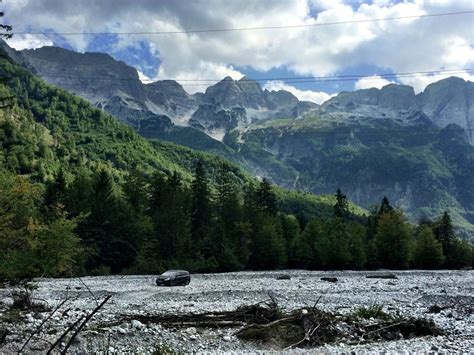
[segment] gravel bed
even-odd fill
[[[472,312],[474,304],[474,271],[396,271],[397,280],[367,279],[365,275],[374,273],[349,271],[331,272],[315,272],[291,270],[282,272],[243,272],[219,274],[194,274],[190,285],[177,287],[156,287],[154,276],[113,276],[66,279],[38,279],[38,289],[34,293],[35,298],[44,300],[53,308],[66,298],[67,302],[44,326],[40,334],[41,339],[33,339],[27,348],[27,352],[35,353],[49,349],[47,341],[52,342],[75,320],[91,311],[107,294],[113,294],[112,298],[90,322],[71,349],[75,352],[89,353],[93,351],[146,353],[168,349],[180,352],[267,352],[271,350],[259,344],[239,341],[233,334],[237,329],[171,329],[155,324],[146,325],[132,318],[136,316],[163,314],[182,314],[235,309],[239,306],[264,301],[271,295],[287,310],[311,306],[321,297],[317,307],[325,310],[343,313],[348,313],[362,306],[377,304],[383,305],[385,311],[413,317],[424,317],[432,320],[447,333],[442,336],[349,346],[344,344],[330,345],[313,349],[292,349],[290,353],[327,352],[347,353],[386,352],[474,352],[474,316]],[[0,289],[0,329],[8,328],[9,334],[0,348],[0,352],[7,353],[17,351],[29,334],[47,317],[48,313],[36,312],[21,312],[13,321],[8,310],[12,302],[10,289]],[[435,305],[450,306],[437,313],[427,313],[428,307]],[[290,274],[291,280],[276,280],[280,273]],[[322,281],[321,277],[338,277],[338,283]]]

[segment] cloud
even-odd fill
[[[287,91],[291,93],[295,96],[301,101],[310,101],[319,104],[321,104],[329,99],[336,95],[331,95],[325,92],[319,92],[308,90],[301,90],[287,84],[281,81],[273,81],[265,84],[264,88],[270,91],[276,91],[283,90]]]
[[[26,34],[26,35],[17,36],[17,35],[13,36],[11,39],[7,40],[8,45],[13,48],[17,50],[30,49],[34,49],[39,48],[45,46],[49,46],[53,45],[53,41],[52,41],[44,36],[38,36]]]
[[[370,76],[364,77],[358,80],[354,85],[354,87],[356,90],[372,88],[376,88],[380,89],[385,86],[391,83],[395,83],[392,81],[390,81],[382,77],[377,75],[372,75],[374,76]]]
[[[439,75],[424,75],[409,77],[400,77],[399,80],[403,84],[412,86],[416,93],[422,92],[426,87],[428,85],[432,83],[440,80],[445,79],[453,75],[449,74],[443,74]],[[470,74],[466,72],[459,72],[454,75],[468,81],[474,82],[474,75]]]
[[[474,49],[472,43],[472,15],[463,15],[399,20],[351,23],[339,25],[231,32],[196,33],[165,35],[144,34],[119,36],[116,49],[131,47],[140,40],[149,42],[152,53],[161,59],[157,73],[162,78],[219,78],[226,74],[240,75],[233,67],[248,68],[261,72],[282,68],[297,75],[325,76],[335,74],[362,66],[373,66],[393,72],[413,72],[474,67]],[[472,0],[446,1],[410,0],[400,2],[379,0],[368,3],[338,0],[242,0],[238,1],[218,0],[172,1],[140,0],[130,5],[130,0],[87,0],[75,1],[53,0],[18,0],[5,3],[5,12],[17,31],[103,32],[107,31],[130,32],[176,31],[292,25],[296,24],[315,25],[327,23],[472,10]],[[88,36],[65,36],[66,43],[81,51],[86,50],[93,39]],[[36,46],[35,42],[19,42],[24,46]],[[201,83],[199,91],[206,86]]]

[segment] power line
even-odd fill
[[[368,23],[373,22],[390,21],[407,19],[424,18],[441,17],[446,16],[465,15],[474,13],[474,9],[469,11],[463,11],[444,13],[439,13],[416,15],[403,16],[380,18],[342,21],[320,23],[277,26],[266,26],[256,27],[236,28],[204,29],[173,31],[154,31],[132,32],[53,32],[43,31],[35,32],[31,31],[15,32],[13,33],[17,35],[23,35],[27,34],[34,35],[44,35],[48,36],[52,35],[69,36],[96,35],[164,35],[187,34],[204,33],[227,32],[245,31],[264,30],[277,30],[282,29],[305,28],[339,25],[347,24]]]
[[[238,80],[239,85],[252,85],[256,83],[260,84],[274,81],[286,83],[313,83],[332,82],[355,81],[367,78],[371,80],[380,80],[415,77],[424,76],[437,76],[452,75],[470,73],[474,73],[474,68],[465,68],[461,69],[456,69],[429,71],[397,73],[362,74],[322,76],[318,77],[314,76],[300,77],[274,77],[253,79],[245,78]],[[43,73],[37,73],[40,77],[47,78],[70,79],[97,81],[134,81],[139,80],[146,83],[159,83],[160,86],[174,86],[174,83],[168,83],[165,81],[173,81],[180,82],[185,81],[179,84],[182,86],[200,86],[222,81],[234,81],[234,79],[181,79],[177,78],[173,79],[159,79],[161,80],[147,79],[141,80],[135,77],[119,78],[121,77],[97,77],[69,76]]]

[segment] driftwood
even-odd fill
[[[175,328],[202,327],[206,328],[221,327],[240,327],[233,334],[243,341],[255,341],[265,344],[271,348],[285,350],[297,347],[313,347],[327,344],[343,342],[350,344],[355,344],[398,339],[406,339],[421,336],[442,334],[441,330],[430,321],[423,319],[393,317],[386,314],[378,316],[374,314],[374,321],[369,323],[355,314],[344,315],[323,311],[317,308],[320,296],[313,306],[285,312],[280,309],[274,298],[269,301],[246,306],[242,306],[233,311],[214,312],[175,315],[171,314],[125,317],[120,321],[136,319],[144,323],[158,323],[163,326]]]
[[[66,345],[61,354],[66,354],[69,348],[76,337],[85,326],[90,319],[105,305],[112,296],[113,295],[109,295],[90,313],[86,316],[84,320],[79,326],[73,334]]]
[[[321,277],[321,280],[324,281],[334,283],[335,283],[339,280],[335,277]]]
[[[23,352],[23,351],[32,338],[38,334],[44,325],[56,312],[59,309],[68,301],[67,297],[66,299],[56,306],[55,308],[41,323],[28,338],[25,342],[22,347],[19,351],[19,353]]]
[[[73,329],[84,319],[84,316],[82,316],[78,319],[64,331],[60,337],[53,343],[49,349],[46,354],[47,355],[51,354],[54,349],[58,346],[67,335]]]
[[[375,274],[367,275],[366,278],[371,279],[398,279],[398,278],[395,274],[389,273],[387,274]]]
[[[60,337],[54,342],[46,353],[47,355],[51,354],[54,349],[65,339],[68,334],[76,328],[76,329],[65,346],[61,353],[62,354],[66,354],[73,341],[82,330],[90,319],[99,311],[112,296],[113,295],[109,295],[92,311],[86,317],[82,316],[78,319],[64,331]]]

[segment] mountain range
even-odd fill
[[[4,48],[14,60],[49,82],[80,96],[135,128],[142,136],[170,141],[205,151],[217,153],[238,163],[254,175],[268,177],[282,187],[327,194],[340,188],[356,203],[367,208],[379,201],[385,194],[395,204],[407,211],[412,219],[433,218],[446,210],[450,211],[458,227],[468,235],[474,235],[474,83],[453,77],[430,84],[422,93],[415,94],[413,88],[405,85],[390,84],[380,89],[374,88],[340,93],[321,105],[299,100],[290,92],[265,90],[255,81],[246,77],[236,81],[228,77],[209,87],[204,93],[189,94],[175,81],[165,80],[147,84],[141,82],[136,69],[105,54],[97,53],[79,53],[56,47],[45,47],[34,50],[15,51],[4,44]]]

